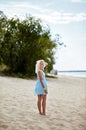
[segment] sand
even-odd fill
[[[0,130],[86,130],[86,78],[79,78],[63,76],[59,76],[59,77],[55,79],[51,78],[47,78],[47,82],[49,87],[47,98],[47,112],[46,116],[40,115],[39,116],[36,103],[37,101],[37,97],[34,93],[34,87],[36,82],[36,78],[35,80],[29,80],[18,78],[14,78],[10,77],[0,76]]]

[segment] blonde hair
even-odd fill
[[[40,62],[43,62],[44,63],[44,67],[43,70],[47,64],[43,59],[40,60],[36,61],[35,69],[35,73],[39,73],[38,72],[40,69]]]

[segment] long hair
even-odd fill
[[[43,70],[47,64],[43,59],[40,60],[36,61],[35,69],[35,73],[39,73],[38,72],[40,69],[40,63],[41,61],[44,62],[44,66]]]

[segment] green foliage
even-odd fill
[[[53,67],[54,62],[55,64],[54,58],[55,50],[57,45],[56,42],[52,41],[51,39],[50,30],[46,28],[44,29],[42,24],[40,20],[30,16],[25,19],[26,20],[21,21],[18,19],[13,19],[15,18],[9,19],[2,17],[0,19],[0,51],[0,64],[3,63],[8,66],[9,70],[9,72],[16,73],[20,75],[27,75],[31,76],[35,75],[34,71],[35,67],[35,64],[37,60],[42,59],[46,60],[48,62],[48,66],[47,71],[49,72]]]

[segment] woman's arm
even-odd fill
[[[45,92],[46,94],[47,92],[47,90],[44,85],[42,79],[42,72],[40,70],[38,73],[40,81]]]

